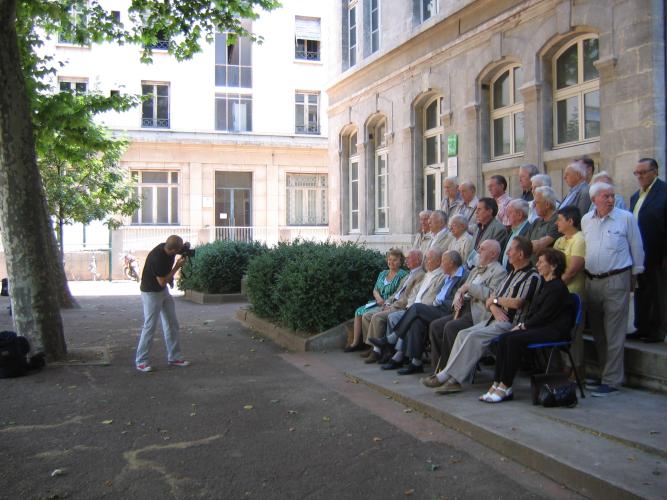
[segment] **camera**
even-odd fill
[[[195,256],[195,249],[192,249],[191,246],[190,242],[185,242],[182,247],[178,254],[179,255],[190,258]]]

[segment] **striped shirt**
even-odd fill
[[[496,290],[495,296],[499,298],[503,297],[508,298],[519,298],[524,299],[523,305],[517,309],[510,309],[502,307],[509,319],[514,324],[518,324],[524,320],[528,312],[531,300],[535,297],[541,285],[541,278],[535,268],[531,264],[521,269],[513,271],[509,274]]]

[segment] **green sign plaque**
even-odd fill
[[[456,156],[458,151],[458,136],[455,134],[450,134],[447,138],[447,153],[449,157]]]

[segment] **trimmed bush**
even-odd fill
[[[234,241],[217,241],[198,247],[194,258],[190,258],[181,271],[181,276],[178,282],[179,289],[183,290],[188,289],[211,294],[239,293],[241,289],[241,278],[246,271],[251,258],[267,252],[266,246],[256,242],[250,243]]]
[[[248,297],[252,304],[254,312],[293,329],[309,332],[319,332],[332,327],[352,317],[356,308],[372,298],[372,290],[379,272],[386,268],[386,259],[382,253],[349,243],[340,244],[328,243],[317,243],[297,241],[291,244],[281,244],[262,255],[252,259],[248,267],[246,284]]]

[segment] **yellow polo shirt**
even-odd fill
[[[645,198],[648,194],[658,178],[658,175],[646,190],[640,189],[638,199],[633,210],[633,213],[637,219],[638,215]]]

